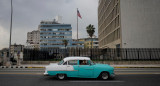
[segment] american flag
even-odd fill
[[[77,16],[81,18],[82,19],[81,15],[80,14],[79,10],[77,10]]]

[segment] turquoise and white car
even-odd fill
[[[58,63],[54,63],[56,64],[51,63],[51,64],[45,67],[45,71],[44,75],[55,76],[57,76],[58,79],[66,79],[68,77],[86,78],[100,78],[105,80],[109,78],[113,78],[115,76],[114,73],[114,67],[109,66],[111,65],[103,64],[96,64],[91,61],[89,57],[67,57],[65,58],[61,61]]]

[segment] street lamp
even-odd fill
[[[9,47],[9,61],[11,57],[11,41],[12,29],[12,17],[13,11],[12,0],[11,1],[11,15],[10,28],[10,34]]]

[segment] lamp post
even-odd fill
[[[9,60],[10,62],[11,54],[11,41],[12,29],[12,17],[13,11],[12,0],[11,1],[11,15],[10,28],[10,33],[9,46]]]

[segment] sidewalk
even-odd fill
[[[117,68],[160,68],[160,64],[156,64],[158,65],[111,65],[112,67]],[[29,65],[21,65],[24,66],[31,68],[43,68],[48,65],[31,65],[27,64]]]
[[[111,65],[112,67],[117,68],[160,68],[160,64],[155,64],[157,65]]]

